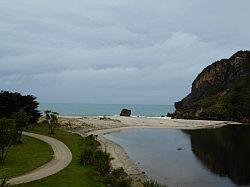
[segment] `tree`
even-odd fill
[[[14,144],[16,132],[15,134],[15,124],[13,120],[4,118],[0,118],[0,163],[3,164],[4,164],[9,148]]]
[[[26,112],[22,109],[20,110],[19,111],[12,114],[12,119],[13,119],[15,123],[16,137],[16,143],[21,143],[21,139],[22,133],[25,127],[27,127],[29,124],[29,117],[28,117]]]
[[[22,109],[23,110],[26,112],[29,117],[29,122],[32,123],[36,123],[39,118],[40,118],[41,114],[37,109],[39,104],[36,100],[36,97],[35,97],[31,95],[21,95],[20,93],[14,92],[5,91],[1,91],[0,94],[0,117],[5,118],[3,117],[10,118],[11,118],[13,113],[16,112],[17,112]]]
[[[59,124],[58,118],[58,114],[59,113],[48,110],[46,110],[45,113],[46,122],[47,122],[49,129],[49,134],[54,134],[54,130]]]

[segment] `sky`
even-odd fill
[[[245,0],[121,0],[0,0],[0,90],[6,90],[17,91],[23,94],[34,94],[40,102],[82,103],[157,104],[171,104],[181,99],[190,92],[192,81],[203,69],[214,61],[229,57],[237,51],[250,49],[250,0]]]

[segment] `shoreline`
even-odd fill
[[[149,179],[144,172],[140,170],[136,164],[128,155],[122,146],[104,137],[105,134],[122,131],[124,130],[135,129],[152,128],[150,129],[161,128],[186,129],[218,128],[230,124],[240,124],[236,122],[222,121],[194,120],[170,119],[153,118],[139,117],[138,118],[134,117],[107,116],[105,120],[101,119],[100,117],[94,116],[83,116],[79,118],[69,118],[61,117],[61,120],[65,122],[66,121],[73,123],[78,124],[78,127],[70,130],[82,136],[86,136],[92,134],[97,136],[97,140],[101,143],[102,149],[106,151],[110,154],[113,159],[111,162],[113,168],[122,167],[125,171],[132,179],[133,186],[142,186],[143,182]]]
[[[132,186],[137,187],[138,187],[142,186],[143,182],[144,182],[149,179],[148,178],[137,166],[135,162],[130,158],[124,148],[120,145],[113,141],[109,140],[109,139],[104,137],[105,134],[100,135],[99,133],[97,141],[98,140],[101,143],[102,147],[102,149],[106,151],[110,154],[113,159],[111,162],[113,169],[122,167],[132,180]]]

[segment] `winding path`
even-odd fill
[[[72,159],[72,154],[68,147],[63,143],[57,139],[46,136],[33,133],[24,132],[23,134],[27,136],[33,137],[41,140],[49,144],[52,148],[54,152],[54,154],[53,159],[44,165],[34,170],[22,175],[15,177],[12,178],[7,181],[7,183],[13,185],[30,182],[44,178],[54,174],[62,170],[68,166]]]

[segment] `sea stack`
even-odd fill
[[[120,116],[127,116],[127,117],[131,116],[131,110],[127,109],[122,109],[121,113],[120,111]]]

